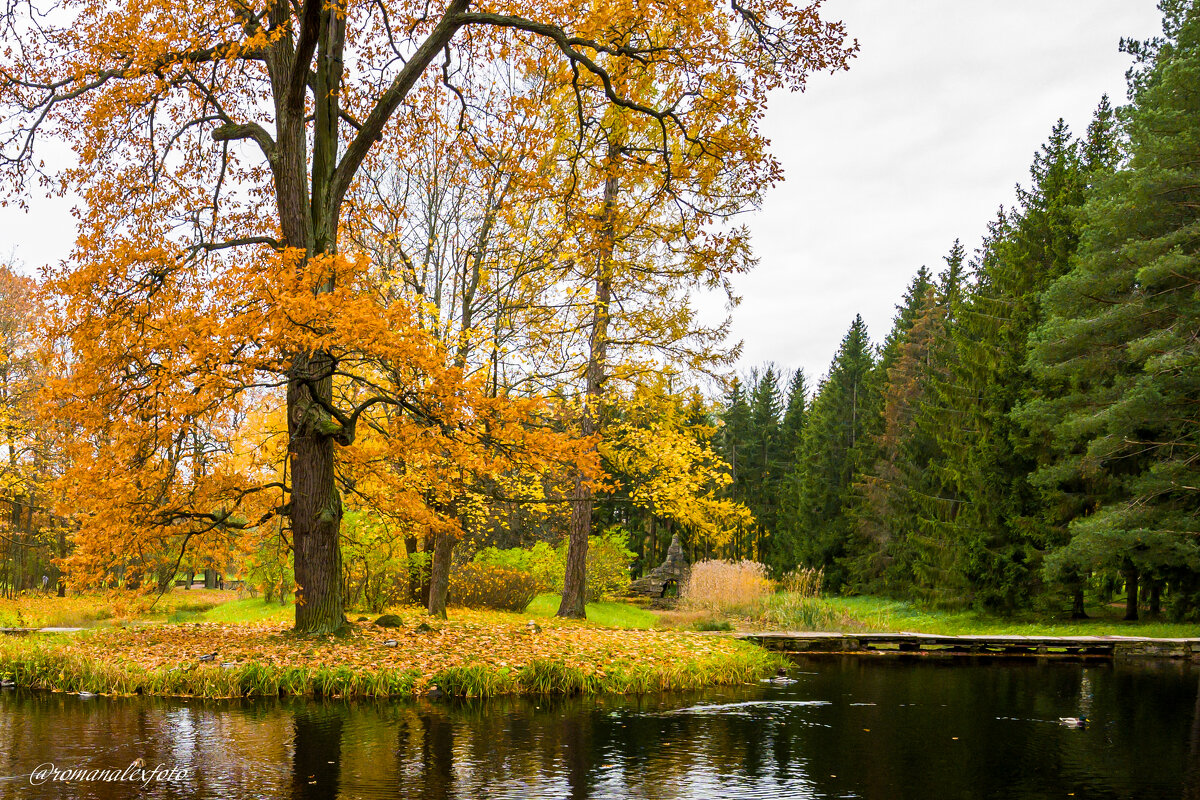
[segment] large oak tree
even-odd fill
[[[298,594],[296,628],[310,633],[334,630],[345,624],[339,585],[341,500],[336,479],[341,449],[355,446],[357,426],[382,410],[395,410],[413,425],[393,446],[419,448],[433,436],[494,447],[496,405],[477,409],[478,393],[406,310],[373,300],[366,258],[338,250],[347,197],[388,138],[401,146],[422,136],[421,115],[438,116],[437,97],[454,96],[465,126],[501,64],[530,75],[564,69],[579,102],[578,126],[587,129],[591,96],[651,124],[640,160],[658,172],[663,186],[689,179],[691,162],[731,167],[751,190],[770,184],[779,173],[756,129],[770,89],[800,88],[811,71],[843,67],[851,52],[840,26],[820,19],[819,2],[598,2],[590,4],[450,1],[444,5],[386,0],[219,0],[199,7],[180,1],[89,3],[63,0],[50,8],[12,1],[2,13],[6,47],[0,57],[0,138],[9,199],[21,200],[33,180],[81,195],[78,238],[71,258],[50,277],[59,298],[54,329],[70,381],[57,384],[57,403],[81,433],[72,487],[81,517],[81,537],[103,539],[94,559],[116,543],[101,532],[183,529],[186,536],[244,528],[284,514],[291,529]],[[287,456],[284,481],[264,480],[221,457],[247,408],[279,393],[287,406]],[[59,171],[45,171],[43,145],[56,138],[70,145],[74,162]],[[517,425],[505,447],[522,447]],[[198,427],[210,445],[192,449]]]

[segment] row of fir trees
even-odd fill
[[[781,573],[797,565],[823,567],[830,587],[1005,611],[1058,604],[1079,617],[1085,615],[1085,589],[1104,599],[1124,584],[1128,618],[1136,618],[1139,606],[1185,618],[1200,615],[1200,314],[1200,93],[1200,16],[1189,3],[1164,3],[1164,36],[1145,42],[1122,42],[1136,62],[1129,74],[1129,105],[1114,109],[1104,97],[1084,135],[1076,137],[1061,120],[1055,124],[1012,208],[1001,209],[972,259],[956,240],[938,273],[922,267],[912,279],[883,345],[873,346],[861,317],[854,320],[811,400],[801,371],[789,379],[770,366],[733,385],[725,400],[719,445],[734,478],[727,491],[751,510],[756,520],[730,542],[731,556],[760,558]]]

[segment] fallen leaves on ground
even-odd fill
[[[277,623],[144,625],[96,630],[61,638],[54,648],[60,655],[101,660],[113,666],[129,666],[149,671],[193,667],[202,655],[216,652],[215,663],[242,665],[254,663],[277,668],[349,668],[357,672],[377,672],[381,670],[414,670],[418,675],[414,689],[425,690],[436,674],[454,667],[478,665],[517,671],[534,661],[551,661],[578,668],[586,675],[602,676],[615,666],[662,665],[717,661],[745,650],[748,645],[727,638],[676,631],[598,629],[585,623],[540,619],[541,632],[529,633],[526,619],[518,615],[464,611],[449,621],[434,620],[416,611],[402,615],[405,627],[384,629],[365,623],[357,624],[351,634],[340,637],[298,637],[290,634],[290,626]],[[424,633],[414,630],[423,621],[434,628]]]

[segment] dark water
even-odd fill
[[[908,662],[879,659],[798,661],[790,687],[754,686],[692,694],[626,698],[369,703],[86,698],[7,690],[0,694],[0,798],[586,798],[1200,798],[1200,671],[1179,663],[1123,664],[1042,662]],[[45,782],[31,786],[33,770],[49,762],[60,769],[122,769],[136,758],[182,771],[169,780]],[[1059,716],[1090,716],[1086,731],[1060,727]]]

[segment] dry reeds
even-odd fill
[[[708,560],[694,564],[681,592],[682,603],[689,608],[704,609],[715,612],[746,606],[755,603],[770,593],[772,587],[763,564],[751,561],[731,562],[717,560]]]

